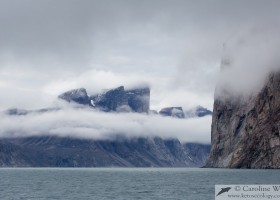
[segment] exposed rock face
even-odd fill
[[[0,139],[0,167],[12,167],[16,166],[27,167],[31,165],[29,164],[31,161],[28,156],[24,153],[24,149],[21,147],[13,144],[2,139],[1,141]]]
[[[184,146],[188,154],[192,156],[191,157],[195,163],[196,163],[200,166],[204,166],[208,157],[210,150],[211,146],[208,144],[189,143],[185,143]]]
[[[223,99],[216,97],[215,99],[212,126],[212,134],[211,138],[212,142],[211,152],[206,167],[218,167],[241,168],[280,168],[280,140],[279,136],[280,130],[280,73],[275,73],[270,75],[265,85],[257,95],[246,98],[239,97],[233,98],[229,96]]]
[[[122,106],[127,105],[127,99],[125,91],[123,86],[120,86],[120,87],[108,91],[102,94],[100,94],[93,96],[90,97],[91,101],[91,104],[95,107],[100,109],[106,112],[113,111],[117,111],[117,108]]]
[[[132,112],[154,114],[159,114],[162,116],[168,116],[178,118],[185,118],[202,117],[212,115],[211,111],[203,107],[199,106],[191,110],[187,110],[184,114],[183,107],[168,107],[161,109],[159,113],[154,110],[150,110],[150,90],[148,87],[125,90],[124,86],[120,86],[120,87],[112,89],[102,93],[94,95],[89,96],[86,90],[83,88],[71,90],[62,94],[57,97],[68,102],[74,102],[83,105],[98,109],[105,112]],[[9,109],[10,114],[19,115],[26,114],[23,110],[13,109]]]
[[[148,88],[142,88],[140,89],[127,90],[126,92],[126,95],[128,100],[128,104],[131,109],[136,112],[141,113],[148,113],[150,108],[150,89]]]
[[[150,106],[150,88],[140,88],[129,90],[125,90],[123,85],[117,88],[112,89],[100,94],[89,96],[84,88],[72,90],[64,93],[58,96],[58,98],[62,99],[68,102],[73,102],[84,105],[93,107],[106,112],[116,111],[117,112],[129,112],[148,113]]]
[[[71,90],[62,94],[58,96],[58,98],[62,99],[68,102],[74,102],[79,104],[88,105],[89,103],[89,97],[87,93],[86,89],[82,88],[78,89]]]
[[[95,107],[107,112],[112,111],[118,111],[122,112],[122,111],[126,112],[131,111],[141,113],[148,113],[150,105],[149,106],[150,98],[150,89],[148,88],[142,88],[130,90],[125,90],[123,86],[108,91],[102,94],[95,95],[90,97],[91,101],[91,104]]]
[[[164,116],[168,116],[178,118],[185,118],[185,117],[182,107],[168,107],[161,109],[159,113],[160,115]]]
[[[0,167],[114,167],[200,167],[204,165],[211,145],[189,144],[182,144],[176,139],[164,140],[160,138],[145,138],[123,139],[117,139],[113,141],[104,140],[100,141],[81,139],[50,137],[29,137],[31,138],[0,139]]]

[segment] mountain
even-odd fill
[[[62,99],[68,102],[74,102],[83,105],[90,106],[105,112],[110,112],[114,111],[119,112],[126,112],[149,113],[150,104],[150,89],[146,87],[144,88],[140,88],[128,90],[125,90],[124,85],[116,88],[109,90],[103,93],[89,96],[85,88],[76,89],[68,91],[58,96],[58,98]]]
[[[117,109],[118,109],[125,106],[129,107],[128,104],[128,99],[126,95],[126,93],[123,86],[120,86],[120,87],[113,89],[110,90],[101,94],[100,94],[93,96],[90,97],[91,103],[92,106],[98,108],[103,111],[109,112],[110,111],[117,111]]]
[[[126,138],[120,134],[118,137],[107,140],[97,140],[50,136],[43,136],[19,138],[4,138],[0,139],[0,167],[100,167],[201,167],[205,165],[210,149],[210,145],[194,143],[182,143],[177,139],[167,139],[147,137],[147,138],[142,137]],[[93,95],[89,95],[85,89],[81,88],[68,91],[58,96],[58,98],[70,103],[74,103],[74,109],[97,109],[104,112],[134,112],[154,115],[158,114],[157,111],[150,110],[150,88],[139,88],[127,90],[122,86],[120,87],[106,91],[100,94]],[[13,108],[4,112],[3,114],[24,117],[23,115],[46,113],[50,111],[65,109],[63,108],[48,108],[36,110],[26,110]],[[184,118],[184,112],[182,107],[169,107],[162,109],[159,113],[160,115],[180,118]]]
[[[186,111],[184,111],[182,107],[167,107],[160,110],[159,114],[163,116],[168,116],[178,118],[190,118],[201,117],[210,116],[212,115],[212,111],[208,110],[208,109],[201,106],[198,106],[194,108]]]
[[[111,140],[100,140],[78,139],[65,137],[63,138],[51,136],[39,137],[0,139],[0,166],[3,167],[200,167],[204,165],[210,149],[210,145],[196,144],[190,143],[182,144],[176,139],[172,139],[164,140],[160,138],[135,138],[129,139],[123,138]]]
[[[74,89],[66,92],[58,96],[58,98],[62,99],[68,102],[73,102],[84,105],[89,105],[90,101],[89,97],[86,90],[87,89],[81,88],[77,89]]]
[[[182,107],[168,107],[161,109],[159,113],[160,115],[164,116],[168,116],[178,118],[185,118],[185,117]]]
[[[212,144],[211,152],[207,162],[206,167],[237,168],[280,168],[280,161],[279,157],[280,153],[280,139],[279,135],[280,131],[280,73],[278,72],[270,75],[260,92],[256,95],[252,95],[245,98],[241,96],[233,98],[227,94],[227,91],[222,88],[217,88],[218,92],[224,94],[225,98],[219,98],[216,94],[215,97],[211,136]]]
[[[126,93],[128,100],[128,106],[134,111],[140,113],[148,113],[150,109],[150,89],[148,88],[142,88],[138,89],[135,89],[127,90]]]
[[[90,97],[91,102],[92,106],[93,106],[107,112],[112,111],[118,111],[120,112],[125,111],[129,112],[130,111],[141,113],[148,113],[149,111],[150,93],[150,89],[148,88],[141,88],[130,90],[125,90],[123,86],[120,86],[120,87],[113,89],[110,90],[101,94],[98,94]]]
[[[68,102],[73,102],[82,105],[91,107],[99,110],[105,112],[132,112],[152,114],[154,115],[158,114],[162,116],[166,116],[178,118],[187,118],[202,117],[212,115],[212,111],[208,110],[208,109],[201,106],[198,106],[185,112],[182,107],[167,107],[163,108],[158,112],[154,110],[150,110],[150,90],[148,87],[125,90],[124,85],[116,88],[108,90],[102,93],[93,95],[89,95],[84,88],[75,89],[65,92],[57,97]]]

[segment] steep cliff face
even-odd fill
[[[117,111],[118,108],[123,106],[127,105],[127,99],[123,85],[119,87],[114,89],[112,89],[102,94],[100,94],[93,96],[90,97],[92,106],[93,106],[107,112],[112,111]]]
[[[224,98],[219,98],[216,94],[214,105],[212,124],[212,131],[211,135],[212,145],[210,154],[207,162],[206,167],[213,167],[246,168],[280,168],[280,140],[279,136],[280,130],[280,73],[279,72],[270,75],[262,89],[257,95],[245,97],[233,97],[229,96]],[[225,90],[223,94],[227,94]]]
[[[150,108],[150,89],[148,88],[142,88],[138,89],[126,90],[126,95],[128,99],[128,104],[131,109],[136,112],[141,113],[148,113]]]

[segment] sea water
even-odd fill
[[[237,169],[233,170],[229,169],[201,169],[179,168],[2,168],[0,171],[0,200],[43,200],[47,199],[54,200],[58,199],[67,200],[86,200],[90,199],[97,200],[184,200],[209,200],[214,199],[214,192],[215,184],[280,184],[280,170],[243,170]]]

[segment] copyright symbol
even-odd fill
[[[236,186],[235,189],[236,191],[240,191],[241,189],[241,187],[240,186]]]

